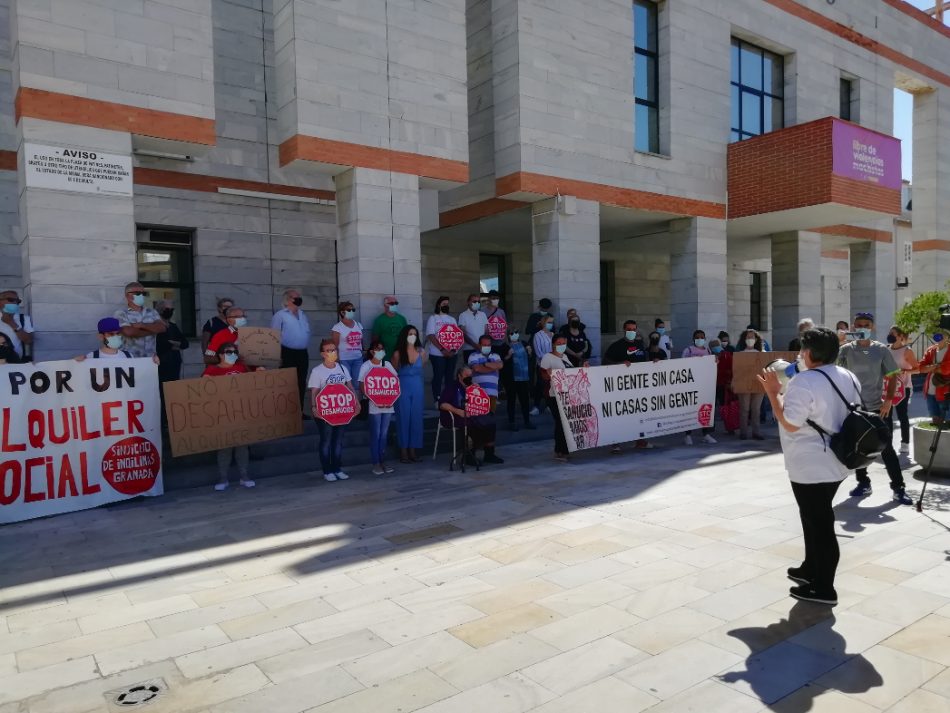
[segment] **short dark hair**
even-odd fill
[[[488,334],[484,334],[479,337],[478,343],[481,344],[483,340],[488,340],[489,344],[492,342],[492,337]]]
[[[539,301],[539,306],[545,309],[551,309],[553,302],[548,298],[541,298]]]
[[[661,318],[656,318],[655,321],[655,327],[659,326],[661,324],[665,324],[665,320],[664,320]]]
[[[625,328],[629,325],[633,325],[634,327],[638,326],[636,320],[627,320],[621,325]]]
[[[438,298],[435,302],[434,308],[434,312],[437,313],[439,312],[439,305],[444,301],[450,301],[450,297],[443,295],[438,297]]]
[[[812,360],[822,365],[832,364],[836,362],[839,352],[839,341],[836,332],[823,327],[818,327],[805,331],[801,336],[801,348],[809,350]]]

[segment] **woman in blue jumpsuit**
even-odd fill
[[[423,446],[423,416],[424,382],[423,367],[426,360],[426,353],[421,344],[418,329],[413,325],[407,325],[399,334],[392,361],[400,379],[401,395],[395,404],[398,438],[400,450],[400,463],[421,462],[415,451]]]

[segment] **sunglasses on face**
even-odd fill
[[[237,355],[240,353],[236,350],[224,350],[221,354],[228,355]]]
[[[141,290],[137,290],[139,291],[131,291],[126,294],[129,294],[135,296],[147,296],[149,292]]]
[[[387,302],[386,305],[389,306],[397,305],[400,303],[397,301],[390,301],[392,302]]]
[[[17,304],[22,304],[22,300],[17,297],[7,297],[3,299],[8,303]]]

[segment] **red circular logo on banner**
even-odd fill
[[[319,418],[333,426],[347,425],[356,416],[357,402],[354,393],[344,384],[338,383],[327,385],[313,397],[312,413],[315,418]]]
[[[466,399],[467,403],[466,408],[467,415],[474,417],[487,415],[491,412],[490,403],[490,398],[486,392],[482,388],[474,384],[466,388]]]
[[[445,324],[437,331],[437,341],[443,349],[455,352],[461,349],[464,344],[464,332],[457,326],[453,324]]]
[[[142,494],[150,490],[154,485],[161,467],[161,453],[152,442],[143,437],[133,436],[119,441],[109,448],[103,456],[101,467],[103,476],[113,489],[125,495],[133,496]]]
[[[399,378],[386,368],[379,366],[369,370],[363,382],[363,392],[370,401],[380,408],[391,408],[400,396],[401,390]]]
[[[504,341],[507,336],[507,322],[501,317],[496,315],[489,318],[488,323],[488,332],[494,341]]]
[[[709,427],[712,421],[713,409],[712,404],[701,404],[698,414],[698,422],[703,427]]]

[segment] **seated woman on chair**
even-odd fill
[[[484,416],[466,417],[463,401],[467,387],[472,384],[472,370],[466,365],[457,370],[455,380],[445,385],[439,400],[440,421],[443,428],[455,428],[460,429],[467,427],[468,435],[472,440],[472,451],[484,447],[486,455],[494,455],[494,445],[496,432],[495,415],[490,413]],[[473,456],[469,456],[468,463],[472,466],[475,462]],[[490,462],[504,462],[499,459]]]

